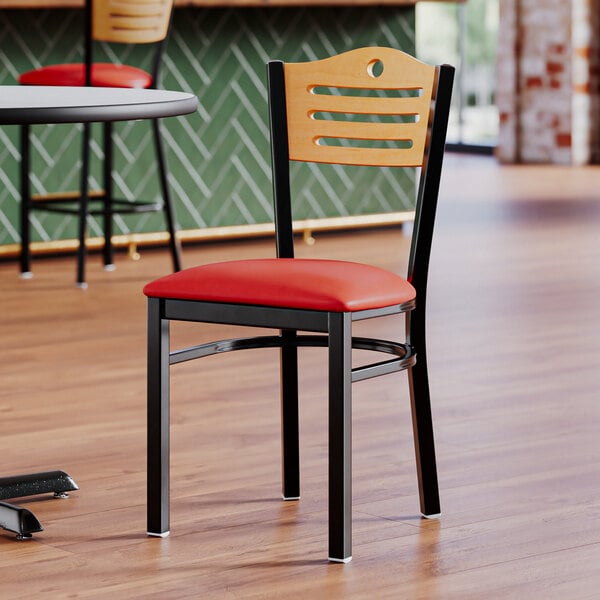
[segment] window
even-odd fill
[[[417,56],[428,63],[450,63],[457,67],[452,109],[448,133],[448,143],[466,148],[491,148],[495,146],[498,134],[498,112],[495,103],[495,70],[499,9],[499,0],[470,0],[465,3],[435,2],[421,2],[416,5],[416,42]]]

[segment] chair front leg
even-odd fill
[[[147,408],[147,531],[149,536],[168,537],[170,524],[169,509],[169,458],[170,450],[169,427],[169,321],[161,317],[162,301],[155,298],[148,298]]]
[[[352,557],[352,417],[351,397],[352,375],[351,371],[352,333],[351,315],[347,313],[330,313],[329,318],[329,561],[348,563]]]
[[[281,375],[281,416],[282,438],[282,495],[284,500],[296,500],[300,498],[299,453],[299,428],[298,405],[298,355],[296,341],[297,334],[295,330],[283,330],[281,334],[283,339],[283,343],[280,353]]]
[[[416,363],[408,372],[413,428],[421,511],[425,518],[437,518],[441,513],[432,418],[427,362],[425,332],[425,320],[424,307],[420,312],[418,308],[407,316],[407,331],[409,335],[410,344],[415,348],[417,357]]]

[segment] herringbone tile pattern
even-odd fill
[[[177,9],[163,71],[162,87],[191,91],[199,96],[200,108],[194,115],[166,120],[163,125],[171,172],[170,179],[176,201],[177,216],[182,229],[267,222],[272,219],[265,71],[265,62],[276,57],[290,62],[321,58],[358,46],[388,45],[414,51],[414,9],[373,7],[349,8]],[[299,165],[294,171],[297,218],[306,218],[410,210],[414,201],[414,173],[401,175],[388,171],[373,177],[373,171]],[[19,73],[39,65],[81,60],[81,12],[72,10],[0,11],[0,84],[14,84]],[[40,192],[77,188],[80,144],[78,126],[35,126],[33,190]],[[146,122],[117,124],[116,180],[121,197],[152,199],[159,196],[149,126]],[[0,244],[19,242],[16,229],[18,202],[17,127],[0,127]],[[45,240],[75,237],[73,220],[38,212],[34,222],[34,238]],[[103,47],[96,59],[117,60],[149,68],[147,50],[142,47]],[[118,219],[116,232],[164,230],[160,213]],[[90,219],[90,234],[97,234],[101,229]],[[99,164],[93,165],[93,178],[98,183]],[[93,149],[98,158],[101,152],[97,143]]]

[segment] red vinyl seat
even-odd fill
[[[98,87],[139,88],[150,88],[153,84],[152,76],[144,70],[127,65],[121,65],[109,63],[93,63],[91,70],[91,85]],[[23,85],[56,86],[86,86],[86,68],[84,63],[63,64],[45,66],[21,74],[18,79],[19,83]]]
[[[282,490],[285,501],[300,498],[299,441],[298,348],[303,347],[326,347],[328,352],[329,466],[329,561],[348,562],[352,556],[352,382],[406,370],[408,375],[421,512],[428,519],[439,515],[440,507],[425,340],[427,278],[454,72],[450,65],[429,66],[398,50],[386,48],[362,48],[325,59],[302,63],[268,62],[267,69],[274,201],[276,258],[238,260],[201,265],[156,279],[143,288],[148,300],[148,360],[147,365],[148,459],[147,465],[148,535],[164,537],[169,534],[169,415],[171,367],[179,363],[234,350],[273,347],[280,349],[280,384],[282,432]],[[421,167],[407,277],[370,265],[341,260],[295,258],[290,177],[291,161],[370,167]],[[171,348],[170,325],[172,321],[209,323],[265,328],[278,333],[209,342],[186,348]],[[404,341],[352,336],[352,322],[382,317],[400,316],[407,325]],[[377,353],[379,360],[358,366],[353,365],[353,348]],[[194,389],[201,396],[201,384]]]
[[[340,261],[312,259],[282,259],[241,260],[197,266],[164,277],[146,285],[143,292],[149,297],[164,298],[298,308],[308,310],[351,312],[404,304],[414,300],[417,292],[409,282],[393,273],[383,269],[359,263]]]
[[[20,85],[37,86],[86,86],[132,88],[158,88],[161,63],[170,24],[173,0],[85,0],[85,33],[84,62],[41,66],[21,74],[18,79]],[[167,167],[158,118],[152,121],[154,145],[157,163],[156,174],[161,196],[161,201],[116,197],[113,181],[113,125],[109,122],[103,124],[103,190],[89,190],[91,132],[90,123],[83,123],[83,134],[80,189],[75,192],[63,190],[51,192],[41,189],[39,194],[32,193],[31,153],[30,126],[21,126],[21,245],[20,268],[23,278],[31,277],[30,225],[30,211],[45,211],[78,217],[77,283],[78,287],[86,287],[85,274],[87,223],[89,214],[100,217],[104,237],[103,258],[106,270],[114,269],[113,230],[113,218],[115,214],[131,214],[155,211],[163,211],[174,271],[181,270],[181,251],[176,232],[176,218],[168,182]],[[94,50],[98,42],[109,44],[146,44],[154,47],[153,68],[151,73],[135,66],[94,61]]]

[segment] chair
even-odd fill
[[[329,560],[346,563],[352,558],[351,493],[351,382],[404,370],[408,371],[421,508],[424,517],[437,517],[440,510],[427,368],[425,338],[427,276],[454,71],[453,66],[428,66],[400,51],[386,48],[359,48],[327,59],[304,63],[267,63],[275,214],[277,258],[239,260],[198,266],[157,279],[144,287],[148,305],[148,534],[161,537],[169,533],[169,365],[222,352],[263,347],[280,347],[281,375],[283,494],[285,500],[299,499],[298,380],[297,349],[306,346],[328,347],[329,374]],[[354,165],[421,167],[419,188],[407,279],[379,268],[354,262],[294,258],[290,184],[290,160]],[[279,334],[219,341],[170,351],[169,321],[191,321],[279,329]],[[395,314],[406,316],[406,342],[352,337],[352,322]],[[386,353],[386,359],[353,369],[350,356],[353,348]]]
[[[170,23],[173,0],[85,0],[85,36],[84,63],[51,65],[20,74],[19,83],[25,85],[121,87],[134,88],[153,88],[158,86],[161,62]],[[79,219],[78,236],[77,285],[85,288],[86,223],[88,215],[103,215],[104,240],[103,257],[106,270],[113,270],[112,215],[163,210],[170,236],[169,244],[175,272],[181,269],[180,247],[176,235],[175,215],[168,187],[166,162],[161,140],[159,120],[152,122],[162,202],[127,201],[114,198],[112,178],[113,165],[112,138],[112,123],[104,123],[103,150],[104,154],[103,179],[104,191],[90,192],[88,182],[90,159],[90,123],[83,124],[81,180],[79,192],[59,192],[46,195],[31,195],[30,125],[21,126],[21,244],[20,267],[23,278],[31,277],[30,226],[30,211],[35,210],[77,215]],[[152,73],[127,65],[93,62],[93,50],[96,42],[107,42],[125,44],[152,44],[156,45]]]

